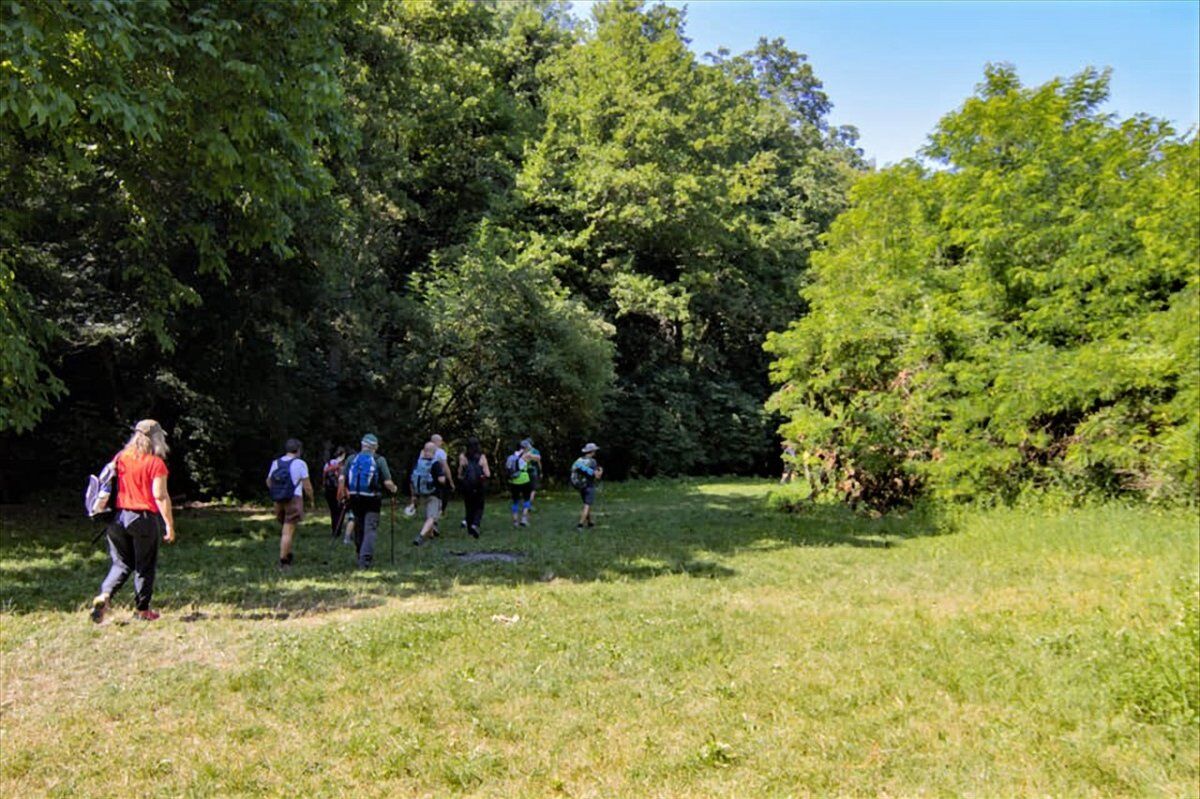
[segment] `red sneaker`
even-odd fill
[[[140,610],[135,613],[136,618],[143,621],[155,621],[160,618],[160,614],[155,611],[147,609],[148,610]]]

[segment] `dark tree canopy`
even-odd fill
[[[264,460],[290,434],[306,439],[312,452],[373,430],[404,459],[433,429],[452,439],[477,433],[492,449],[531,434],[562,461],[585,439],[603,439],[616,474],[762,468],[771,454],[763,335],[796,315],[798,282],[819,234],[839,210],[858,156],[823,120],[830,106],[805,58],[775,40],[743,56],[702,64],[684,46],[682,12],[633,2],[603,3],[585,24],[553,2],[204,2],[121,0],[91,4],[36,0],[7,4],[0,22],[0,172],[9,202],[0,222],[3,379],[0,415],[6,485],[92,468],[137,416],[159,417],[171,432],[178,485],[208,495],[255,489]]]

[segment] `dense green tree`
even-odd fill
[[[686,47],[681,11],[624,0],[596,7],[594,35],[550,60],[543,71],[546,124],[519,177],[524,226],[554,237],[565,256],[559,271],[562,282],[615,324],[618,380],[609,415],[611,438],[619,464],[641,473],[752,468],[769,449],[769,424],[759,405],[766,392],[766,363],[758,343],[765,331],[781,327],[797,310],[795,291],[818,235],[839,209],[854,152],[822,126],[828,103],[802,57],[775,43],[764,43],[756,52],[711,66],[700,63]]]
[[[330,390],[316,400],[319,410],[308,427],[335,441],[347,424],[371,426],[389,438],[413,448],[435,428],[451,438],[494,429],[483,422],[507,388],[461,370],[471,367],[450,342],[461,323],[448,315],[437,292],[511,289],[532,275],[526,270],[515,276],[497,252],[517,257],[514,247],[494,248],[484,220],[506,214],[522,152],[539,127],[537,66],[558,48],[571,45],[569,22],[559,5],[544,2],[488,4],[448,0],[442,2],[378,4],[341,34],[347,56],[343,79],[358,136],[356,148],[333,166],[342,213],[321,313],[329,324],[324,358],[317,375]],[[515,362],[530,345],[524,340],[495,336],[482,340],[501,358]],[[486,299],[514,312],[534,313],[511,305],[508,295],[464,296],[474,304]],[[469,382],[472,388],[447,405],[441,394],[447,387]],[[473,268],[464,284],[460,266],[468,262],[496,272],[488,277]],[[534,396],[527,407],[543,408]],[[553,336],[544,345],[561,343]]]
[[[19,432],[41,422],[34,440],[12,441],[16,458],[54,446],[67,463],[112,444],[114,420],[152,413],[174,418],[182,404],[224,403],[193,386],[194,364],[180,360],[180,343],[236,307],[221,306],[232,294],[231,277],[243,284],[287,283],[305,272],[292,244],[298,221],[309,217],[331,184],[322,155],[338,138],[341,97],[335,71],[341,54],[335,36],[343,12],[337,4],[132,2],[78,3],[37,0],[4,4],[0,60],[0,182],[6,189],[6,210],[0,218],[0,284],[4,291],[4,350],[15,368],[5,368],[0,429]],[[274,305],[286,308],[289,297],[274,291]]]
[[[853,189],[851,208],[835,223],[815,264],[815,282],[803,292],[811,311],[787,332],[768,338],[778,390],[770,404],[788,417],[782,432],[800,442],[828,492],[881,504],[910,499],[923,488],[946,498],[1007,498],[1024,489],[1049,486],[1160,497],[1197,496],[1200,251],[1197,140],[1180,138],[1162,121],[1140,116],[1121,121],[1098,110],[1107,97],[1108,76],[1092,71],[1034,88],[1022,87],[1011,67],[991,67],[977,95],[940,121],[925,152],[942,166],[934,171],[911,162],[864,177]]]
[[[578,444],[574,437],[597,430],[612,381],[612,327],[563,289],[554,274],[565,258],[538,234],[518,240],[513,233],[484,222],[475,237],[444,263],[436,262],[429,279],[420,283],[420,294],[428,311],[426,341],[437,359],[421,386],[424,404],[419,417],[437,420],[449,430],[474,433],[491,447],[509,446],[516,437],[531,435],[545,448],[563,456]]]
[[[0,299],[2,475],[81,471],[122,436],[122,424],[142,414],[160,417],[172,432],[178,487],[210,494],[253,489],[261,483],[262,460],[289,434],[305,438],[312,457],[371,428],[402,458],[431,431],[499,439],[533,433],[547,453],[566,455],[585,437],[603,439],[614,473],[754,469],[771,453],[763,332],[781,328],[802,308],[796,292],[820,234],[837,212],[857,162],[852,132],[828,127],[829,101],[803,56],[772,40],[741,56],[699,61],[686,49],[680,11],[623,0],[598,7],[595,27],[580,26],[559,2],[218,2],[214,0],[119,0],[91,4],[33,0],[4,5],[0,59],[0,176],[11,200],[0,218]]]

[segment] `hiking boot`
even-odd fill
[[[468,526],[467,522],[465,519],[461,521],[460,526],[462,528],[467,528]]]
[[[414,537],[412,544],[414,546],[421,546],[425,541],[424,537],[419,534]]]
[[[522,527],[528,527],[529,523],[528,519],[522,519],[520,523],[521,528]]]
[[[576,528],[577,530],[581,531],[584,529],[584,525],[581,523],[577,523]]]
[[[593,521],[589,520],[586,525],[589,529],[595,527],[595,523]]]
[[[110,606],[108,594],[101,594],[93,599],[90,613],[90,617],[93,622],[97,624],[101,623]]]
[[[142,621],[155,621],[160,618],[160,614],[153,610],[147,609],[145,610],[139,610],[135,612],[135,618]]]
[[[468,528],[468,532],[473,538],[478,539],[481,532],[479,527],[473,525]]]

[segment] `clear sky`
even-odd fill
[[[861,148],[881,166],[914,155],[941,116],[959,106],[981,80],[986,62],[1012,62],[1025,85],[1038,84],[1057,76],[1071,76],[1087,66],[1113,67],[1109,110],[1123,116],[1144,113],[1171,120],[1181,132],[1196,126],[1200,115],[1200,0],[1113,2],[965,2],[766,0],[668,0],[668,5],[687,8],[686,33],[698,55],[726,46],[735,54],[751,48],[760,36],[783,37],[791,48],[806,54],[835,106],[830,121],[858,127]],[[577,14],[590,17],[589,2],[576,2]]]

